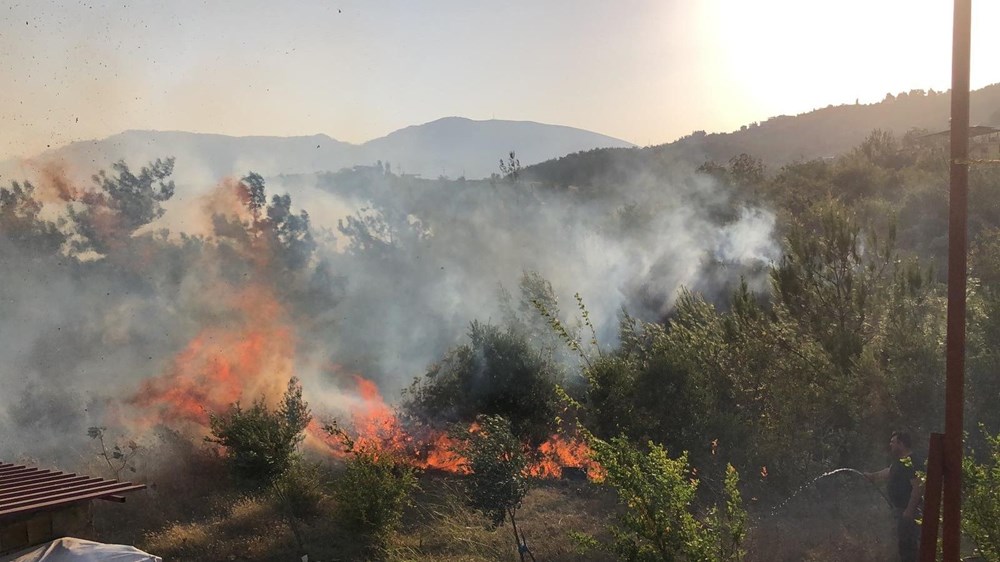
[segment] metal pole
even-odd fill
[[[932,433],[930,437],[925,488],[925,497],[919,554],[919,562],[935,562],[937,558],[938,535],[942,488],[942,462],[944,435],[940,433]]]
[[[971,17],[971,0],[955,0],[954,9],[952,85],[951,100],[951,145],[949,223],[947,336],[946,341],[946,373],[943,514],[943,561],[948,562],[960,562],[961,470],[963,447],[964,369],[966,317],[968,151],[969,139],[969,84]]]

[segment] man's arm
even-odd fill
[[[904,518],[911,519],[915,518],[917,508],[923,496],[924,490],[924,479],[915,476],[911,481],[911,492],[908,504],[902,515]]]
[[[888,467],[876,472],[869,472],[863,473],[864,477],[871,482],[881,482],[887,480],[889,475],[889,467]]]

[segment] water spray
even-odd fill
[[[842,473],[852,473],[862,477],[865,481],[869,482],[891,508],[892,504],[887,495],[877,486],[868,479],[863,472],[852,468],[845,467],[832,470],[822,474],[800,487],[791,495],[771,510],[770,516],[775,515],[803,491],[807,488],[813,486],[819,481],[830,476]]]

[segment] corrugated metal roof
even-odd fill
[[[0,461],[0,517],[21,514],[41,509],[57,507],[92,499],[115,499],[116,494],[145,488],[145,484],[136,484],[129,482],[122,482],[89,476],[11,464]]]

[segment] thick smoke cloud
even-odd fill
[[[376,380],[389,399],[463,338],[471,320],[502,322],[501,286],[515,293],[524,272],[535,272],[551,282],[567,319],[573,316],[575,292],[582,295],[605,345],[613,345],[620,309],[652,321],[667,317],[680,286],[719,296],[744,274],[752,284],[764,284],[763,266],[776,257],[771,213],[748,205],[708,177],[679,167],[671,176],[640,174],[628,183],[583,189],[558,189],[511,177],[480,181],[425,180],[395,175],[380,165],[317,175],[267,178],[267,204],[253,198],[252,181],[221,180],[210,197],[192,196],[153,221],[103,221],[104,252],[84,251],[82,221],[131,208],[82,194],[94,187],[61,188],[34,212],[4,200],[0,237],[0,383],[1,459],[22,455],[69,460],[87,446],[86,427],[101,424],[132,435],[158,423],[204,423],[208,412],[236,400],[248,401],[279,392],[290,375],[300,376],[316,413],[335,411],[353,400],[350,373]],[[181,391],[204,402],[189,411],[174,403],[167,409],[158,400],[178,400]],[[53,193],[51,177],[40,180],[36,194]],[[45,231],[60,244],[38,244]],[[202,371],[215,369],[221,378],[203,379]],[[103,205],[111,211],[87,213],[87,206]],[[270,195],[289,193],[292,200]]]
[[[340,220],[336,252],[327,247],[327,258],[345,278],[344,296],[335,313],[343,329],[329,342],[341,362],[367,366],[366,375],[378,377],[389,388],[407,381],[459,339],[472,319],[502,321],[497,289],[501,286],[515,292],[524,272],[535,272],[551,282],[564,309],[575,309],[574,293],[580,294],[598,325],[600,341],[613,345],[620,309],[653,321],[667,316],[680,286],[707,293],[710,297],[721,296],[743,275],[759,287],[764,282],[763,267],[778,254],[772,236],[774,217],[767,210],[745,206],[709,177],[681,170],[668,181],[648,175],[625,185],[610,185],[598,190],[559,190],[510,178],[478,182],[416,180],[386,174],[376,167],[285,181],[282,188],[294,191],[307,185],[325,190],[355,212]]]

